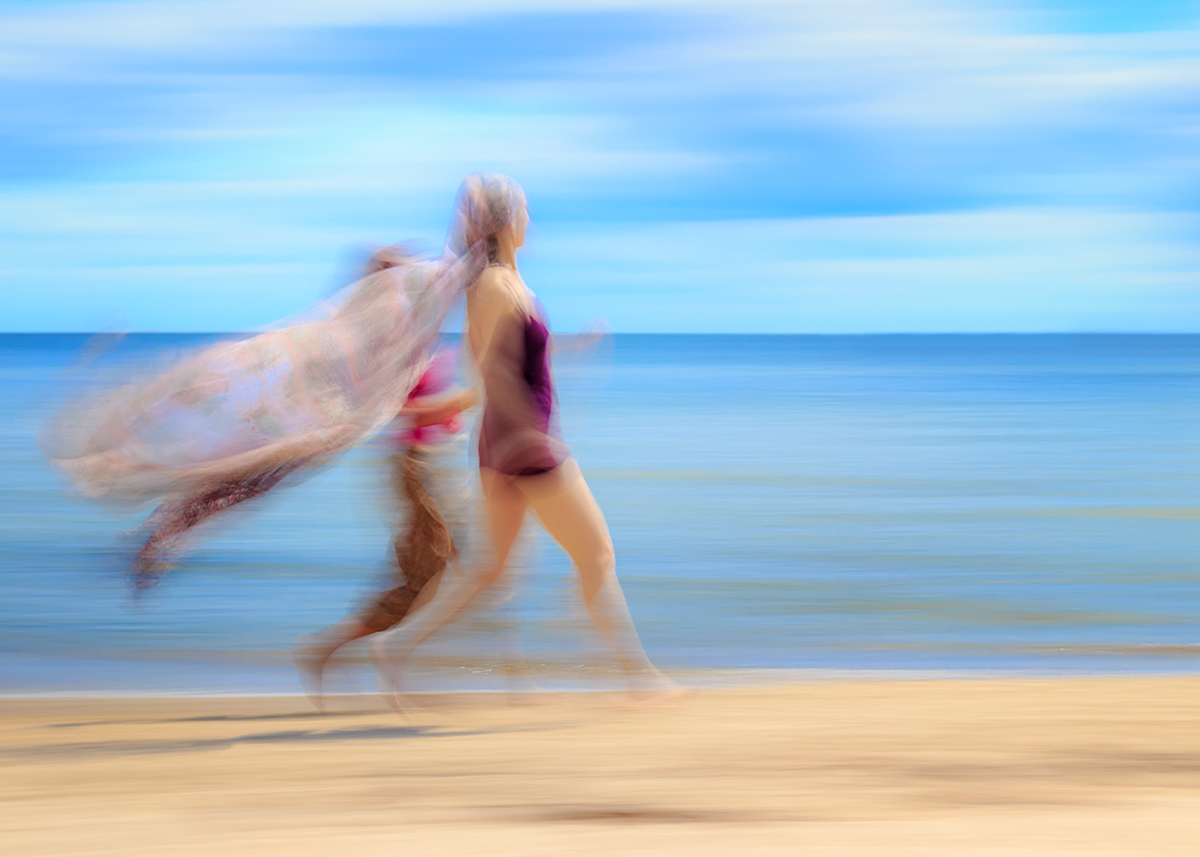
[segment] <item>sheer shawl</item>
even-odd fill
[[[366,276],[307,314],[307,320],[241,340],[216,344],[179,361],[155,377],[80,397],[66,405],[42,428],[42,450],[69,484],[94,499],[116,504],[136,503],[199,491],[220,483],[249,479],[287,465],[319,466],[393,419],[424,370],[432,346],[450,306],[486,264],[486,247],[474,242],[436,262],[420,262],[395,251]]]

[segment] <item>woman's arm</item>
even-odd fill
[[[561,352],[586,349],[593,347],[606,336],[607,332],[600,330],[569,334],[553,334],[551,338],[551,345],[554,352]]]
[[[472,407],[478,402],[479,396],[477,391],[474,387],[458,389],[434,396],[419,397],[405,405],[400,411],[400,416],[410,418],[415,428],[438,424]]]

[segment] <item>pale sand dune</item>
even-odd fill
[[[366,699],[337,700],[344,713],[317,715],[299,698],[0,702],[0,853],[7,855],[454,855],[681,854],[1082,855],[1200,854],[1200,678],[1106,679],[847,681],[703,691],[672,707],[632,708],[614,696],[545,694],[536,704],[512,707],[495,696],[437,700],[405,721]]]

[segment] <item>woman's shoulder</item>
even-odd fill
[[[528,310],[532,303],[532,294],[516,271],[504,265],[489,265],[479,276],[472,291],[475,302],[487,304],[501,311],[512,309]]]

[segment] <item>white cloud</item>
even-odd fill
[[[1112,330],[1188,330],[1200,327],[1200,250],[1194,240],[1200,215],[1077,209],[1019,209],[930,215],[800,218],[638,225],[600,224],[568,227],[535,223],[523,269],[563,329],[577,328],[592,317],[607,317],[614,330],[818,332]],[[159,230],[147,233],[138,264],[104,250],[114,234],[143,227],[159,217],[80,215],[59,224],[75,236],[72,241],[37,240],[42,227],[13,231],[18,211],[3,217],[8,244],[0,252],[13,259],[15,243],[24,246],[23,264],[0,272],[10,287],[8,307],[13,326],[38,328],[47,302],[56,305],[61,327],[86,330],[114,314],[147,329],[247,329],[293,313],[329,287],[347,248],[364,240],[362,233],[291,224],[260,226],[256,210],[215,225],[193,202],[215,189],[144,188],[148,197],[180,199],[182,207],[165,211]],[[55,216],[55,207],[45,201],[25,214],[34,221]],[[219,242],[218,252],[203,253],[210,242]]]
[[[527,273],[535,288],[542,282],[559,319],[569,328],[593,316],[607,316],[615,330],[829,332],[1112,330],[1192,330],[1200,326],[1200,251],[1193,239],[1200,222],[1198,215],[1067,209],[1018,209],[948,214],[680,223],[624,228],[607,225],[538,234]]]
[[[876,129],[1012,129],[1109,122],[1137,105],[1190,97],[1200,83],[1200,32],[1072,36],[1016,34],[1014,20],[980,7],[912,0],[811,0],[799,3],[590,0],[572,5],[571,10],[656,10],[707,21],[710,26],[690,35],[631,46],[616,53],[566,62],[555,79],[504,79],[482,74],[476,85],[542,100],[674,104],[742,96],[773,102],[765,107],[777,121]],[[171,58],[250,56],[275,34],[333,27],[457,22],[484,16],[563,11],[558,3],[540,2],[399,3],[352,0],[343,3],[264,0],[197,0],[193,2],[42,4],[0,17],[0,72],[40,79],[78,79],[89,84],[172,86]],[[313,97],[317,102],[385,84],[351,74],[340,93],[313,90],[311,78],[288,79],[265,71],[255,76],[173,80],[182,93],[223,85],[223,100],[259,102],[269,113]],[[156,57],[166,66],[149,68],[133,59]]]
[[[468,82],[416,82],[369,68],[341,75],[223,69],[221,57],[249,57],[277,36],[332,27],[461,21],[517,12],[562,12],[553,2],[209,1],[0,5],[0,72],[12,85],[50,83],[98,102],[83,117],[35,99],[11,116],[12,135],[79,149],[75,181],[30,182],[0,199],[0,262],[17,297],[9,325],[85,327],[100,301],[141,308],[173,265],[172,303],[128,313],[146,327],[247,327],[285,315],[326,283],[346,245],[416,235],[439,242],[454,187],[465,172],[486,168],[520,175],[538,199],[601,198],[611,189],[653,196],[791,155],[796,169],[821,169],[820,152],[791,153],[792,142],[835,132],[874,153],[880,173],[968,189],[987,211],[874,218],[822,218],[575,227],[547,222],[529,261],[571,327],[591,315],[609,315],[617,329],[810,330],[1172,328],[1200,326],[1193,216],[1146,212],[1200,179],[1193,100],[1200,78],[1198,33],[1031,35],[984,8],[916,0],[814,0],[773,3],[589,0],[572,10],[656,10],[703,23],[670,36],[611,46],[604,54],[560,57],[552,68],[473,69]],[[89,170],[89,146],[161,153]],[[1004,195],[1041,201],[1035,208],[995,210]],[[212,295],[241,296],[236,313],[221,315]],[[209,60],[206,73],[174,60]],[[1120,138],[1105,151],[1093,140]]]

